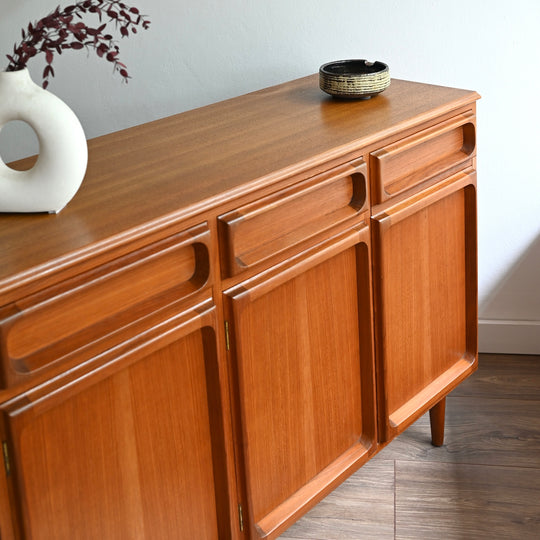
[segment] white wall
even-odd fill
[[[536,0],[337,0],[258,0],[125,0],[148,14],[153,22],[150,30],[120,41],[121,55],[133,78],[127,85],[122,84],[107,62],[81,52],[68,52],[55,60],[57,75],[48,88],[67,102],[80,118],[88,138],[316,72],[320,64],[330,60],[357,57],[388,62],[393,77],[477,90],[483,96],[479,104],[479,286],[482,351],[540,352],[540,162],[537,158],[540,114],[540,39],[540,2]],[[0,0],[0,51],[9,52],[14,42],[19,40],[21,27],[53,10],[59,0]],[[36,152],[28,133],[9,124],[0,137],[0,153],[6,161]],[[28,67],[37,81],[45,63],[36,57]]]

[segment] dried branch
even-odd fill
[[[68,6],[63,9],[59,6],[51,13],[33,24],[29,23],[27,29],[22,28],[22,41],[14,46],[13,54],[6,55],[9,61],[6,71],[15,71],[25,68],[29,60],[40,53],[44,53],[47,64],[43,72],[43,88],[47,88],[50,77],[54,77],[54,70],[52,64],[56,54],[60,55],[66,49],[76,50],[93,48],[99,57],[113,63],[115,72],[119,73],[125,82],[130,78],[125,65],[118,59],[119,48],[111,33],[105,33],[108,24],[112,24],[119,30],[122,38],[137,33],[137,28],[148,29],[150,22],[146,16],[140,14],[138,9],[127,5],[119,0],[84,0]],[[82,22],[83,16],[88,13],[97,15],[101,24],[97,27],[91,27]]]

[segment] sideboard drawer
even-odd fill
[[[452,174],[469,162],[475,151],[475,115],[470,112],[459,115],[406,138],[400,140],[371,153],[372,195],[375,205],[382,202],[440,174]]]
[[[233,276],[276,255],[283,255],[292,248],[310,241],[317,235],[349,220],[357,217],[368,208],[367,173],[366,164],[360,159],[308,179],[223,215],[219,217],[223,270],[225,276]]]
[[[67,355],[84,348],[100,351],[129,337],[142,328],[130,329],[130,325],[170,304],[185,300],[209,285],[209,251],[210,233],[205,223],[170,237],[145,248],[141,248],[97,268],[79,275],[61,287],[52,287],[3,308],[0,320],[0,365],[3,386],[8,386],[59,362]]]

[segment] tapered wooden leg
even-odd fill
[[[445,408],[446,398],[443,398],[429,411],[430,415],[431,434],[432,440],[432,444],[435,446],[442,446],[444,441],[445,413]]]

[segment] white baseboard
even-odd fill
[[[488,353],[540,355],[540,321],[491,320],[479,319],[479,352]]]

